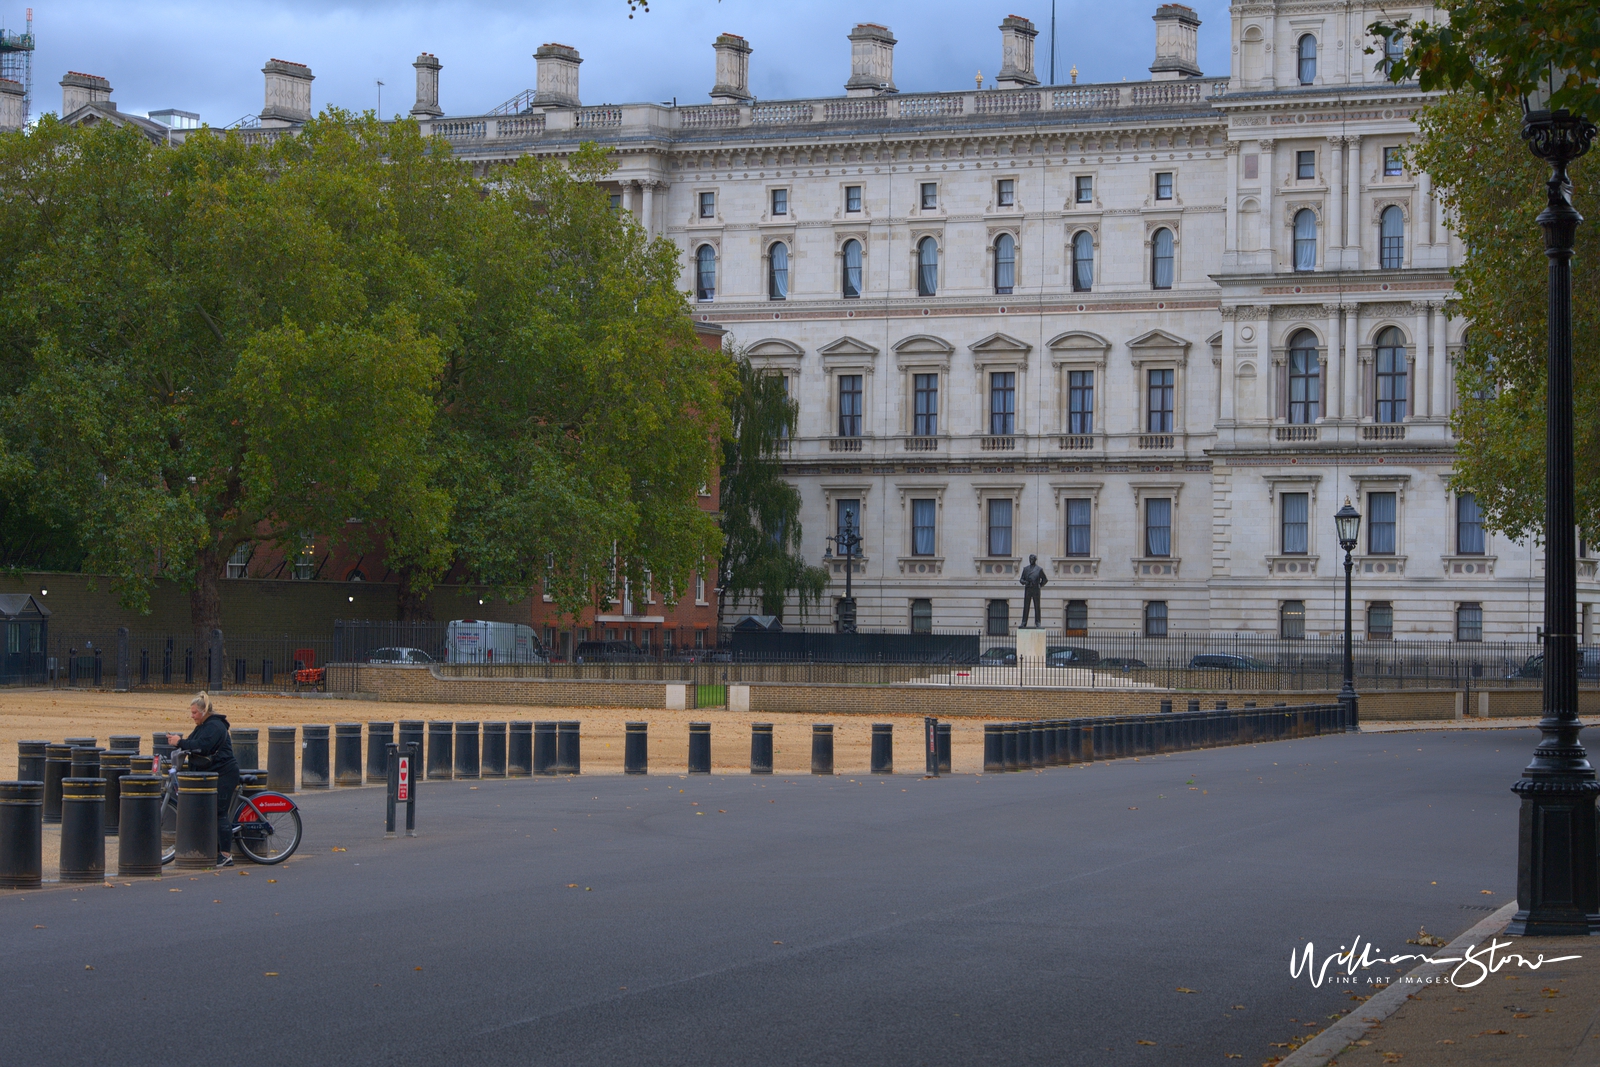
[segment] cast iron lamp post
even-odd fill
[[[1358,699],[1353,683],[1352,616],[1352,553],[1358,542],[1362,516],[1347,497],[1343,506],[1334,517],[1339,544],[1344,551],[1344,643],[1343,682],[1338,699],[1343,709],[1347,732],[1359,732]]]
[[[1600,934],[1600,897],[1598,893],[1596,801],[1600,785],[1579,740],[1576,599],[1571,273],[1576,228],[1583,219],[1571,204],[1567,165],[1587,151],[1596,135],[1596,125],[1564,109],[1550,110],[1550,97],[1564,82],[1563,73],[1551,69],[1537,91],[1523,96],[1523,136],[1535,156],[1551,165],[1546,208],[1537,219],[1544,231],[1549,277],[1548,316],[1544,646],[1541,739],[1530,763],[1512,789],[1519,797],[1518,906],[1506,932],[1522,936]]]
[[[856,633],[856,606],[852,593],[852,576],[855,552],[862,540],[855,528],[852,516],[847,514],[844,526],[837,535],[825,537],[824,559],[830,559],[832,550],[836,548],[844,560],[846,579],[845,595],[838,607],[836,625],[837,633]]]

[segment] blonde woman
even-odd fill
[[[207,693],[202,691],[191,701],[190,714],[196,728],[186,737],[168,732],[167,741],[177,749],[189,754],[188,769],[217,773],[218,851],[218,867],[231,866],[233,862],[230,853],[232,833],[230,804],[240,781],[240,771],[232,750],[228,719],[216,711]]]

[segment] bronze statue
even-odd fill
[[[1037,565],[1037,554],[1030,554],[1028,564],[1022,571],[1019,581],[1025,588],[1024,600],[1020,626],[1027,627],[1029,605],[1031,604],[1034,612],[1034,627],[1041,627],[1041,590],[1048,580],[1044,570]]]

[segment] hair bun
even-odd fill
[[[206,691],[200,691],[191,702],[191,706],[198,705],[200,706],[205,716],[209,716],[213,712],[213,707],[211,699]]]

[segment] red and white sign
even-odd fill
[[[410,774],[409,757],[400,757],[398,763],[398,786],[397,801],[407,801],[409,797]]]

